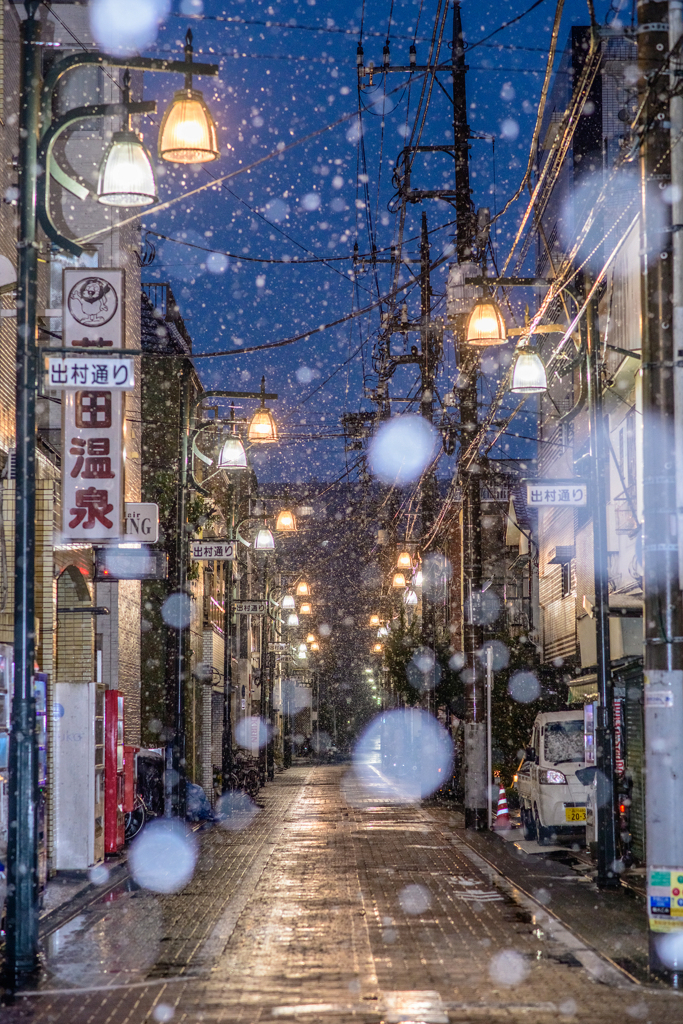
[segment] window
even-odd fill
[[[544,750],[544,757],[546,761],[555,764],[566,762],[582,762],[584,755],[584,727],[583,718],[549,723],[545,727]]]
[[[572,584],[571,561],[561,562],[562,588],[562,596],[563,598],[571,596]]]

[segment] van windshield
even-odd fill
[[[582,719],[548,723],[545,728],[544,753],[545,760],[556,764],[561,762],[584,761],[584,724]]]

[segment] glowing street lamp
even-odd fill
[[[275,528],[277,532],[296,532],[296,524],[294,516],[292,512],[288,510],[281,510],[278,515]]]
[[[157,201],[157,192],[155,176],[150,156],[141,139],[131,128],[131,116],[129,112],[125,117],[124,128],[114,134],[106,150],[101,164],[97,188],[97,199],[100,204],[111,206],[138,207],[149,205]],[[122,102],[126,110],[130,104],[130,73],[127,69],[124,76]]]
[[[254,544],[255,550],[273,550],[275,547],[274,539],[270,530],[266,528],[261,528],[258,532]]]
[[[281,606],[283,610],[295,610],[296,606],[295,600],[292,595],[287,594],[282,598],[282,602]]]
[[[310,643],[310,650],[313,651],[319,651],[319,643],[315,640]]]
[[[404,568],[412,569],[412,557],[408,551],[404,551],[399,554],[397,561],[397,568],[401,569]]]
[[[547,376],[545,367],[537,352],[525,345],[519,348],[514,366],[510,391],[519,394],[538,394],[547,392]]]
[[[300,605],[299,612],[302,615],[312,615],[312,607],[310,603],[305,602]]]
[[[483,347],[505,344],[507,337],[506,325],[500,309],[496,301],[491,296],[477,300],[467,319],[466,338],[467,343],[474,346]]]
[[[380,619],[378,614],[371,614],[369,623],[370,627],[380,627]]]
[[[379,642],[378,642],[374,644],[372,649],[374,654],[381,654],[383,651],[383,645]]]
[[[404,597],[404,601],[405,605],[409,607],[415,607],[418,603],[418,598],[416,592],[412,589],[407,589]]]
[[[272,415],[270,411],[265,405],[265,377],[262,377],[261,386],[261,405],[254,413],[248,429],[248,438],[253,443],[271,443],[276,442],[278,438],[276,426]]]
[[[287,622],[287,627],[295,627],[299,625],[299,619],[297,614],[294,612],[288,615]]]
[[[188,71],[185,75],[185,88],[175,93],[173,102],[164,115],[159,133],[158,148],[159,157],[166,161],[178,164],[196,164],[213,161],[219,156],[215,123],[200,91],[192,88],[192,73]],[[185,60],[189,65],[193,62],[192,33],[189,29],[186,35]]]
[[[405,575],[401,572],[397,572],[393,575],[392,584],[393,589],[405,589],[407,584],[406,583]]]
[[[247,460],[245,451],[241,439],[235,434],[231,434],[222,445],[218,460],[218,468],[226,470],[239,470],[247,468]]]
[[[314,634],[310,633],[307,635],[306,642],[307,644],[311,644],[316,641],[316,638]]]
[[[301,580],[298,584],[296,590],[297,596],[310,596],[310,590],[309,586],[305,580]]]

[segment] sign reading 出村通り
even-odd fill
[[[585,482],[580,480],[536,480],[532,482],[527,480],[527,503],[528,507],[553,506],[579,507],[587,505],[587,486]]]
[[[75,389],[87,387],[109,388],[113,390],[131,390],[135,388],[134,369],[134,360],[130,358],[96,358],[69,356],[65,358],[49,356],[47,360],[47,387],[58,390]]]

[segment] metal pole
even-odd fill
[[[486,649],[486,685],[487,707],[487,817],[489,831],[492,827],[493,820],[492,809],[492,781],[493,777],[492,766],[492,698],[493,676],[493,648],[490,644]]]
[[[226,792],[229,787],[228,781],[231,775],[233,763],[232,752],[232,639],[231,635],[232,615],[232,591],[233,587],[232,574],[233,561],[226,561],[224,565],[224,708],[221,759],[222,791]],[[231,490],[231,506],[230,539],[233,540],[235,513],[235,501],[234,490]]]
[[[642,234],[641,239],[643,462],[643,536],[645,648],[645,710],[647,877],[648,887],[671,872],[683,872],[683,825],[678,810],[683,763],[683,623],[680,587],[675,468],[676,450],[674,384],[675,365],[680,353],[674,344],[675,302],[681,299],[680,263],[673,273],[671,254],[679,253],[680,200],[676,207],[676,250],[673,246],[669,209],[660,197],[670,177],[669,149],[675,126],[669,132],[670,96],[674,84],[664,63],[670,40],[666,23],[669,12],[674,16],[672,32],[680,31],[680,10],[664,2],[641,2],[638,6],[638,58],[644,130],[641,147]],[[683,979],[680,969],[660,959],[658,945],[662,928],[680,927],[683,921],[673,916],[663,921],[651,913],[648,900],[650,953],[650,970],[668,976],[677,987]],[[680,149],[676,146],[674,168],[680,175]]]
[[[600,373],[600,342],[597,304],[594,298],[588,305],[586,317],[587,356],[586,360],[588,416],[591,445],[591,508],[593,528],[593,547],[598,690],[600,699],[596,740],[598,773],[597,780],[598,858],[597,885],[602,888],[620,888],[620,880],[615,868],[617,853],[613,709],[614,703],[610,661],[608,549],[607,532],[607,502],[605,467],[610,466]],[[590,273],[584,271],[584,289],[587,294],[593,283]]]
[[[26,2],[26,18],[21,25],[21,68],[19,134],[19,223],[17,293],[16,394],[16,464],[14,634],[14,685],[9,762],[9,813],[7,915],[7,983],[12,989],[20,977],[37,968],[38,929],[37,826],[37,756],[35,702],[33,682],[35,627],[34,573],[35,569],[35,496],[36,480],[35,447],[37,246],[36,234],[37,149],[41,84],[38,41],[41,27],[36,18],[39,2]]]
[[[426,213],[423,212],[421,222],[421,244],[420,248],[421,264],[420,282],[421,304],[421,414],[430,424],[433,420],[434,386],[434,376],[436,364],[436,356],[431,321],[430,248]],[[432,586],[424,586],[422,598],[422,643],[436,654],[435,587],[437,581],[433,581]],[[435,473],[433,469],[424,476],[421,489],[421,517],[423,538],[428,536],[432,529],[435,517],[436,507],[437,487]],[[435,673],[435,661],[432,669]]]
[[[267,627],[268,617],[267,610],[268,604],[267,555],[263,555],[262,595],[266,603],[266,613],[261,617],[260,636],[260,652],[259,675],[260,698],[259,703],[259,744],[262,737],[261,733],[266,727],[267,695],[267,674],[266,669],[267,647]],[[268,747],[266,742],[259,746],[259,773],[261,785],[265,786],[267,779],[267,771]]]
[[[470,469],[460,474],[463,491],[462,532],[462,580],[461,605],[463,650],[466,660],[466,692],[464,760],[465,776],[465,822],[467,828],[478,829],[485,827],[486,815],[485,775],[486,771],[485,728],[483,718],[483,695],[477,654],[482,644],[482,633],[475,607],[475,599],[481,590],[481,517],[479,477],[479,466],[476,459]],[[474,222],[472,214],[469,166],[469,145],[470,131],[467,119],[466,67],[460,3],[456,0],[453,9],[452,69],[453,85],[456,204],[456,244],[458,263],[472,260]],[[461,454],[468,444],[478,427],[477,355],[461,348],[461,369],[466,385],[460,391]]]
[[[169,631],[170,667],[169,705],[172,719],[171,740],[166,749],[166,800],[165,815],[185,819],[186,814],[186,732],[185,693],[189,621],[185,622],[185,607],[179,603],[179,616],[177,624]],[[190,424],[190,393],[192,366],[187,360],[183,360],[180,371],[180,390],[176,532],[172,570],[169,574],[172,594],[176,594],[180,603],[187,595],[187,535],[186,510],[188,479],[188,443]]]

